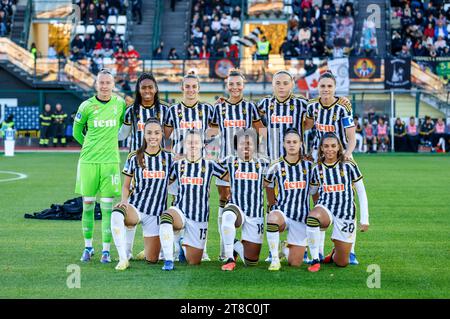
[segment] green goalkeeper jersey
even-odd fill
[[[79,141],[82,145],[82,149],[80,155],[80,163],[120,163],[118,143],[118,133],[123,121],[126,105],[125,101],[121,98],[113,95],[107,103],[103,103],[93,96],[81,104],[75,117],[74,130],[74,138],[75,136],[75,129],[82,127],[87,126],[87,132],[83,139]]]

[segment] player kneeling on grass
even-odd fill
[[[343,157],[344,152],[342,145],[334,133],[325,133],[320,142],[318,163],[312,170],[311,194],[319,193],[319,198],[313,210],[309,213],[306,224],[309,249],[313,260],[308,270],[315,273],[320,270],[319,250],[320,228],[326,228],[333,222],[333,232],[331,238],[334,243],[333,251],[324,259],[322,263],[330,263],[334,261],[338,266],[343,267],[348,266],[351,249],[355,238],[355,211],[353,186],[356,190],[359,198],[361,215],[360,228],[363,232],[368,230],[369,222],[368,206],[366,192],[362,179],[362,175],[356,163],[352,161],[345,161]]]
[[[264,178],[269,162],[265,160],[255,158],[257,143],[257,137],[256,133],[253,129],[239,130],[237,136],[237,152],[238,156],[230,156],[225,159],[222,164],[229,172],[231,191],[231,198],[230,203],[225,206],[222,215],[222,222],[220,230],[224,245],[224,251],[226,259],[226,263],[222,266],[222,270],[227,271],[233,271],[236,265],[233,250],[237,252],[245,264],[251,266],[257,264],[259,257],[263,240],[264,218],[264,198],[263,194]],[[237,228],[242,226],[242,242],[238,241],[234,242]]]
[[[288,129],[284,136],[284,147],[286,155],[280,158],[279,161],[272,164],[267,173],[266,184],[267,196],[271,211],[268,216],[266,233],[268,243],[272,258],[271,263],[268,269],[275,272],[281,268],[279,250],[280,232],[288,230],[287,242],[287,246],[283,247],[283,253],[287,258],[289,265],[299,267],[302,263],[307,243],[306,226],[306,221],[309,211],[309,188],[313,163],[302,156],[301,151],[302,142],[298,131],[294,129]],[[276,184],[278,194],[275,200],[275,186]]]
[[[159,219],[162,212],[167,209],[167,191],[171,166],[173,161],[173,155],[161,149],[161,144],[163,136],[163,129],[158,119],[152,118],[146,121],[144,128],[144,140],[142,146],[136,151],[129,154],[122,173],[126,176],[122,189],[122,201],[113,209],[111,220],[112,233],[119,256],[119,261],[115,270],[125,270],[129,265],[129,261],[131,257],[136,225],[142,223],[143,230],[145,259],[151,263],[157,263],[160,251],[159,228]],[[130,189],[132,179],[133,180],[132,191]]]
[[[167,210],[161,215],[159,232],[161,244],[165,260],[163,270],[174,270],[174,243],[181,245],[179,260],[182,261],[186,260],[190,264],[200,264],[201,262],[208,228],[209,212],[209,197],[211,180],[213,175],[229,182],[228,173],[224,167],[213,161],[202,158],[203,149],[203,145],[201,133],[197,131],[191,130],[185,135],[184,144],[184,149],[186,153],[186,157],[175,162],[172,168],[170,176],[171,181],[177,180],[178,184],[178,192],[172,207]],[[184,236],[183,240],[175,240],[179,235],[179,231],[184,229]]]

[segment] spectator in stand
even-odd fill
[[[231,45],[227,47],[226,56],[230,59],[236,59],[236,61],[239,57],[239,49],[235,42],[233,40],[231,44]]]
[[[101,42],[103,42],[103,40],[105,36],[105,32],[102,25],[98,24],[97,26],[96,24],[96,29],[94,33],[94,36],[96,43]]]
[[[104,33],[106,37],[106,34],[109,34],[111,39],[114,38],[114,37],[116,34],[115,30],[113,29],[111,25],[107,24],[109,25],[106,25],[105,33]]]
[[[126,54],[126,57],[128,61],[128,72],[129,78],[131,82],[136,82],[137,78],[137,70],[139,63],[140,54],[136,51],[132,45],[128,45],[128,50]]]
[[[109,14],[108,7],[107,9],[106,3],[101,3],[98,8],[97,13],[97,21],[98,21],[103,24],[106,24]]]
[[[48,59],[57,59],[57,53],[55,49],[54,44],[51,44],[48,49],[47,56]]]
[[[211,24],[211,29],[215,32],[219,32],[221,29],[222,25],[221,23],[218,15],[214,16],[214,19],[212,23]]]
[[[137,20],[137,24],[141,24],[142,22],[142,0],[132,0],[131,2],[132,8],[132,12],[133,18],[136,22]]]
[[[112,56],[114,52],[113,47],[113,42],[109,33],[106,33],[104,38],[102,42],[102,47],[104,50],[104,56],[106,57],[110,57]]]
[[[162,54],[164,47],[164,43],[162,40],[159,45],[153,52],[153,56],[154,56],[160,53],[161,54],[161,58],[159,59],[162,59]]]
[[[93,52],[95,48],[96,42],[90,34],[86,34],[83,42],[84,44],[85,55],[88,57],[91,57]]]
[[[88,8],[86,14],[86,19],[85,24],[94,24],[98,23],[98,18],[97,9],[94,3],[91,3]]]
[[[153,59],[156,60],[162,60],[163,58],[163,52],[161,47],[159,47],[154,51],[153,55]]]
[[[397,56],[401,58],[410,58],[411,56],[410,51],[407,46],[408,45],[404,45],[403,44],[402,49],[398,54]]]
[[[199,58],[199,52],[196,47],[192,44],[190,44],[187,49],[187,59],[194,60]]]
[[[394,146],[395,152],[405,152],[407,149],[406,130],[406,126],[404,122],[399,118],[397,118],[395,123],[394,126]]]
[[[230,43],[232,35],[231,31],[229,30],[229,26],[227,25],[222,25],[222,27],[219,33],[220,33],[222,40],[224,43],[226,45]]]
[[[0,37],[6,36],[6,35],[8,32],[8,22],[6,14],[4,11],[0,10]]]
[[[115,52],[116,50],[117,52],[118,48],[123,48],[124,46],[124,44],[122,40],[119,35],[116,34],[114,37],[113,41],[112,42],[113,48]]]
[[[369,120],[364,123],[364,130],[363,128],[364,134],[364,150],[367,152],[372,153],[376,153],[377,149],[377,145],[376,130]]]
[[[126,67],[125,65],[125,61],[127,57],[125,52],[123,51],[122,47],[118,47],[117,51],[114,53],[114,57],[116,64],[116,71],[118,76],[122,76],[125,72]]]
[[[199,55],[200,60],[201,59],[209,59],[211,54],[210,53],[208,47],[205,45],[203,45]]]
[[[377,131],[377,138],[379,151],[386,152],[390,147],[389,129],[387,124],[385,120],[381,116],[378,118]]]
[[[175,48],[171,48],[169,53],[168,56],[168,60],[178,60],[179,58],[178,54],[177,53]]]
[[[446,152],[447,147],[446,146],[446,128],[445,124],[444,119],[439,118],[435,126],[435,130],[433,136],[433,146],[434,146],[436,150],[441,150],[442,152]]]
[[[418,128],[415,122],[415,118],[410,116],[410,120],[406,130],[407,134],[407,144],[408,146],[407,151],[410,152],[418,152],[419,136]]]
[[[124,10],[125,9],[123,4],[121,4],[125,1],[121,0],[109,0],[107,1],[108,5],[108,11],[109,15],[114,15],[116,16],[120,14],[121,13],[125,13]]]
[[[230,23],[230,29],[233,35],[238,35],[240,34],[241,26],[241,22],[238,17],[233,17],[231,22]]]
[[[432,147],[432,139],[435,129],[434,124],[430,116],[425,116],[425,120],[424,121],[420,127],[419,134],[421,138],[420,140],[421,144]]]
[[[85,51],[84,47],[84,43],[80,36],[81,35],[76,35],[74,39],[72,40],[71,45],[71,51],[72,55],[71,59],[74,61],[76,61],[84,58]]]

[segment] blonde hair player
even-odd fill
[[[181,85],[181,90],[183,94],[181,102],[171,105],[168,112],[164,130],[166,139],[172,138],[173,146],[166,146],[173,151],[177,159],[184,157],[183,141],[187,132],[193,129],[199,131],[204,136],[213,118],[213,108],[210,104],[199,101],[200,85],[199,78],[192,69],[183,78]],[[169,194],[176,195],[178,184],[175,182],[169,186]],[[205,246],[203,261],[209,261],[210,259]],[[176,234],[182,236],[182,232]]]

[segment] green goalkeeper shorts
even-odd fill
[[[82,195],[84,197],[97,197],[95,196],[100,193],[100,197],[116,197],[121,195],[121,180],[119,163],[78,163],[77,176],[75,192]]]

